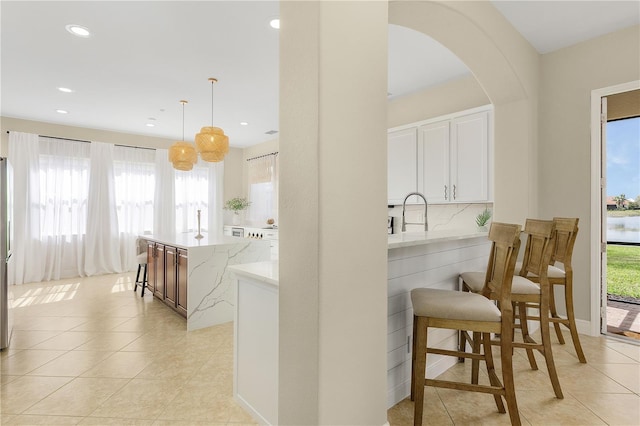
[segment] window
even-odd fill
[[[175,171],[175,178],[176,232],[198,232],[197,213],[200,209],[201,225],[202,232],[209,230],[208,222],[209,194],[209,179],[210,167],[196,164],[191,171]]]
[[[120,233],[125,233],[136,235],[153,232],[153,219],[155,176],[155,150],[116,146],[114,146],[114,163],[115,197],[119,229]]]
[[[69,241],[72,235],[84,235],[86,227],[90,165],[90,145],[86,143],[46,138],[42,138],[39,159],[40,168],[39,177],[39,198],[40,212],[39,216],[40,230],[40,239],[54,237],[64,241]]]
[[[248,160],[248,182],[249,186],[248,191],[251,204],[249,208],[249,215],[248,219],[253,222],[262,224],[266,223],[267,219],[273,218],[277,224],[278,208],[278,176],[277,153],[275,153]]]

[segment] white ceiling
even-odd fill
[[[210,125],[212,118],[210,76],[220,79],[213,92],[213,122],[226,131],[232,146],[243,147],[273,139],[266,132],[278,129],[278,32],[267,25],[270,19],[278,16],[278,3],[273,1],[128,2],[57,1],[1,1],[0,5],[1,23],[1,92],[0,112],[2,116],[181,140],[182,136],[182,98],[189,101],[185,108],[185,140],[191,140],[201,127]],[[640,23],[640,1],[492,1],[498,9],[540,53],[547,53],[619,29]],[[469,73],[461,61],[433,39],[410,29],[389,25],[389,94],[398,97]],[[72,23],[88,27],[93,34],[88,38],[78,38],[68,33],[64,26]],[[58,86],[75,90],[70,94],[58,92]],[[57,109],[69,110],[67,115],[56,114]],[[249,126],[240,126],[241,121],[249,122]],[[156,127],[145,127],[151,121]]]

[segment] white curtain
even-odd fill
[[[272,218],[277,221],[278,213],[278,171],[277,154],[271,154],[256,158],[248,161],[248,189],[250,205],[248,215],[248,219],[254,223],[265,224],[268,218]]]
[[[209,200],[208,221],[209,225],[208,232],[213,235],[223,235],[224,220],[223,203],[224,162],[212,163],[209,169]]]
[[[121,262],[124,270],[135,270],[138,264],[136,257],[137,253],[136,240],[138,235],[149,234],[153,233],[155,177],[155,150],[149,149],[114,146],[114,172],[116,205],[118,220]]]
[[[91,154],[89,189],[91,195],[88,199],[87,222],[85,249],[85,270],[88,276],[116,272],[123,272],[120,251],[119,232],[115,196],[115,185],[113,165],[113,154],[114,146],[110,144],[92,142],[90,146]]]
[[[9,137],[8,159],[13,168],[14,196],[14,201],[13,227],[14,239],[12,247],[14,267],[14,282],[18,284],[40,280],[43,274],[43,266],[41,262],[36,265],[28,260],[42,258],[41,254],[40,233],[40,206],[39,183],[40,178],[39,157],[39,144],[37,135],[11,131]]]
[[[168,159],[168,150],[164,149],[157,149],[155,157],[155,175],[154,208],[154,222],[153,235],[172,235],[175,231],[175,201],[174,197],[175,177],[174,169]]]
[[[40,137],[40,238],[42,245],[41,260],[44,273],[39,281],[56,279],[73,276],[84,276],[84,239],[86,232],[86,224],[88,201],[90,169],[90,144],[81,142]]]

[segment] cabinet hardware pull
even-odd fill
[[[453,199],[456,200],[456,185],[453,185]]]
[[[444,185],[444,199],[447,200],[447,185]]]
[[[411,337],[409,336],[407,336],[407,353],[410,353],[411,352],[410,341]]]

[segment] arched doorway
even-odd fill
[[[470,4],[427,2],[389,2],[389,23],[408,27],[432,37],[460,58],[469,68],[495,108],[495,215],[497,220],[523,222],[526,217],[535,215],[537,206],[536,199],[537,148],[536,137],[537,75],[530,67],[538,58],[537,52],[515,31],[489,3]],[[523,157],[529,160],[523,163],[519,160]]]

